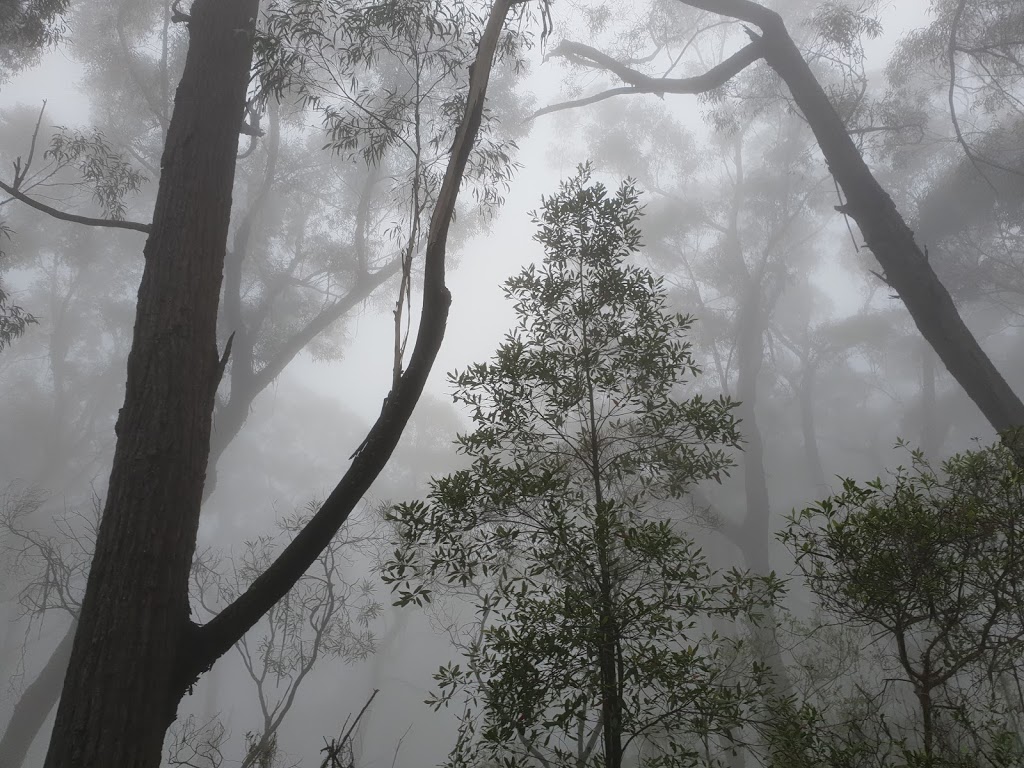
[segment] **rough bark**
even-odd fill
[[[36,679],[25,689],[15,706],[11,719],[0,742],[0,766],[7,768],[20,768],[31,746],[57,701],[71,654],[72,646],[77,625],[73,622]]]
[[[189,632],[188,578],[196,537],[209,445],[212,407],[221,369],[216,344],[216,323],[237,151],[252,54],[252,35],[259,0],[197,0],[191,8],[190,45],[168,132],[151,232],[144,249],[145,267],[139,290],[135,329],[128,364],[125,401],[118,418],[116,446],[108,492],[68,670],[45,765],[50,768],[159,766],[163,738],[189,681],[183,674],[185,639]]]

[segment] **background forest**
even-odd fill
[[[1024,365],[1024,6],[1016,0],[656,0],[634,3],[387,0],[194,0],[11,0],[0,5],[0,628],[0,768],[41,765],[292,766],[697,766],[998,768],[1024,765],[1024,554],[1020,553]],[[150,657],[128,644],[92,672],[81,660],[104,656],[120,600],[139,636],[174,638],[153,616],[179,617],[182,633]],[[139,699],[82,716],[95,680],[139,681]],[[160,409],[132,401],[132,381],[145,381]],[[99,583],[128,585],[120,598],[85,597]],[[146,301],[159,280],[179,298]],[[194,381],[200,408],[175,400]]]

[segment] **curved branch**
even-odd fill
[[[607,90],[589,97],[553,104],[537,110],[526,118],[527,123],[546,114],[583,107],[620,95],[634,94],[643,92],[632,86],[626,86]]]
[[[956,54],[958,50],[956,41],[958,29],[967,0],[959,0],[951,25],[947,56],[949,68],[948,103],[951,120],[957,141],[976,170],[992,191],[998,195],[998,190],[980,165],[984,165],[1019,176],[1024,176],[1020,170],[1010,167],[977,155],[969,145],[961,129],[955,102],[955,92],[957,81]]]
[[[290,589],[327,546],[388,461],[419,398],[443,340],[452,295],[445,284],[445,263],[448,232],[453,218],[458,192],[481,122],[489,76],[503,26],[512,6],[522,0],[495,0],[471,68],[465,108],[430,223],[425,256],[422,312],[417,338],[407,369],[385,400],[382,411],[353,460],[351,466],[317,512],[268,569],[257,578],[248,589],[206,625],[192,629],[192,646],[181,654],[188,664],[180,684],[187,686],[220,657]]]
[[[149,234],[151,225],[142,223],[122,220],[97,218],[82,216],[61,211],[38,201],[28,196],[4,182],[0,180],[0,189],[16,199],[37,210],[57,219],[90,226],[132,230]]]
[[[680,94],[699,94],[719,88],[744,69],[765,56],[762,39],[755,36],[752,42],[703,74],[687,78],[669,78],[651,77],[628,67],[615,59],[588,45],[568,40],[559,44],[548,56],[558,56],[591,66],[607,70],[633,88],[626,90],[618,89],[608,95],[618,95],[623,93]],[[582,99],[580,103],[593,103]],[[544,108],[548,111],[556,111],[550,108]]]

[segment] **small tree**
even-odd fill
[[[777,588],[771,579],[752,580],[735,571],[719,578],[671,516],[682,493],[696,481],[718,477],[733,464],[727,450],[739,443],[730,401],[678,397],[683,376],[699,374],[683,338],[693,319],[668,312],[661,279],[625,263],[640,245],[638,192],[631,181],[610,196],[584,166],[534,217],[546,257],[542,268],[531,266],[505,284],[520,321],[491,360],[451,376],[457,401],[470,406],[476,430],[457,439],[472,466],[432,482],[428,501],[400,505],[391,513],[401,541],[384,572],[404,603],[430,601],[433,580],[471,586],[478,621],[466,652],[467,667],[448,665],[438,673],[437,707],[462,693],[467,703],[450,765],[511,764],[620,766],[628,753],[651,765],[683,765],[740,725],[755,682],[736,685],[722,644],[702,634],[701,619],[714,615],[734,616],[763,603]]]
[[[910,469],[899,467],[888,484],[879,479],[865,484],[844,479],[842,492],[792,516],[782,538],[796,554],[797,564],[823,608],[845,624],[868,628],[882,652],[888,680],[880,681],[879,697],[883,728],[897,748],[896,764],[932,766],[1017,766],[1024,757],[1019,738],[1021,657],[1024,652],[1024,552],[1021,547],[1024,476],[1008,448],[995,447],[952,457],[935,473],[920,452],[913,452]],[[911,705],[911,721],[898,724],[890,715],[903,701]]]

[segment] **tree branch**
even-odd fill
[[[388,461],[421,394],[444,337],[451,295],[444,282],[447,238],[465,169],[479,130],[491,68],[505,20],[516,0],[496,0],[486,23],[473,64],[469,67],[469,89],[462,120],[454,139],[451,154],[430,223],[425,254],[422,314],[415,344],[406,371],[386,398],[381,412],[351,466],[317,512],[268,569],[257,578],[247,590],[208,623],[191,631],[191,647],[183,649],[182,656],[189,664],[180,683],[187,687],[256,623],[293,586],[333,538]]]
[[[534,113],[528,119],[533,119],[547,113],[587,105],[613,96],[634,93],[667,94],[697,94],[706,92],[722,86],[734,76],[764,56],[761,38],[755,38],[752,42],[703,74],[688,78],[661,78],[651,77],[632,69],[613,58],[588,45],[572,41],[563,41],[549,54],[604,69],[614,74],[631,87],[613,89],[586,99],[549,106]]]
[[[57,219],[90,226],[132,230],[146,233],[150,233],[150,225],[136,222],[112,219],[95,218],[82,216],[61,211],[38,201],[28,196],[4,182],[0,180],[0,188],[12,197],[39,211]]]
[[[583,107],[620,95],[644,93],[632,86],[626,86],[607,90],[592,96],[581,99],[557,103],[547,106],[536,111],[526,118],[527,123],[546,114]]]

